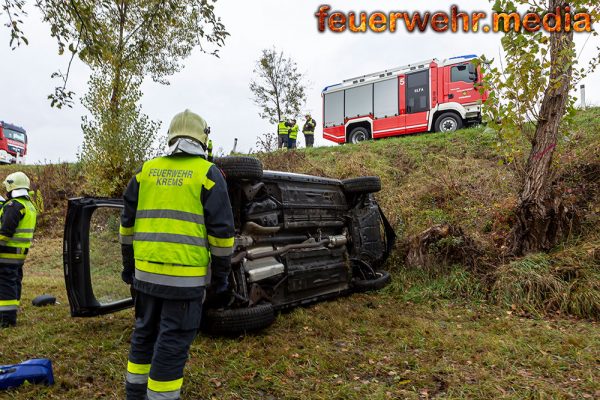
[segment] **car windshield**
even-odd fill
[[[4,127],[3,130],[5,136],[9,139],[10,139],[24,143],[26,143],[26,134],[22,132],[20,132]]]

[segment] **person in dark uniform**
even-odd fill
[[[307,149],[308,148],[313,147],[314,143],[314,134],[316,126],[316,121],[312,118],[310,114],[306,114],[305,119],[306,117],[306,121],[304,125],[302,131],[304,135]]]
[[[190,346],[199,330],[205,292],[209,283],[217,298],[228,299],[228,278],[234,241],[234,221],[226,183],[221,171],[206,158],[209,129],[205,120],[187,109],[174,117],[170,125],[168,139],[169,149],[167,155],[148,161],[131,180],[124,194],[124,207],[121,217],[120,237],[123,255],[123,281],[133,285],[135,296],[135,328],[132,337],[126,376],[126,399],[171,400],[179,399],[183,381],[183,372]]]
[[[33,240],[33,236],[36,225],[37,212],[29,196],[30,180],[24,172],[16,172],[7,176],[4,181],[4,185],[8,194],[8,201],[5,202],[0,211],[0,328],[15,326],[17,322],[17,311],[20,304],[24,263]]]

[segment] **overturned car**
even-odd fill
[[[203,330],[213,334],[235,334],[263,329],[273,322],[277,311],[360,291],[377,290],[390,283],[390,274],[380,269],[388,256],[395,239],[393,230],[372,194],[382,189],[379,177],[363,177],[341,180],[313,176],[263,170],[259,160],[248,157],[225,157],[214,161],[226,176],[235,221],[236,237],[230,280],[231,297],[226,307],[212,308],[209,294],[203,316]],[[120,282],[120,253],[118,242],[118,214],[123,202],[117,199],[78,198],[69,200],[64,237],[64,268],[66,285],[72,316],[89,317],[115,312],[133,306],[126,284]]]

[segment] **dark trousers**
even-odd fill
[[[179,399],[182,382],[184,367],[187,360],[190,346],[197,334],[201,319],[203,297],[192,300],[168,300],[138,292],[135,299],[135,311],[136,317],[135,328],[132,338],[127,371],[126,392],[128,400],[147,399]]]
[[[22,264],[0,264],[0,302],[11,302],[20,301],[23,275],[23,268]],[[16,325],[17,319],[17,311],[18,305],[12,304],[0,303],[0,328],[12,326]]]
[[[288,136],[286,135],[278,135],[278,149],[285,148],[287,148],[288,144]]]
[[[314,134],[306,134],[304,135],[305,137],[306,147],[308,148],[313,147],[314,143]]]
[[[295,149],[296,147],[296,141],[297,141],[294,137],[294,139],[288,137],[288,149]]]

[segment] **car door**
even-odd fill
[[[121,279],[122,260],[121,255],[121,248],[118,235],[120,223],[120,213],[123,206],[122,200],[118,199],[86,198],[69,199],[64,232],[63,252],[64,272],[66,286],[72,317],[91,317],[111,313],[131,307],[133,303],[129,287]]]
[[[405,120],[406,128],[405,132],[408,133],[422,132],[427,130],[429,118],[430,102],[430,89],[429,70],[418,71],[406,75],[405,93],[406,109],[406,116]]]

